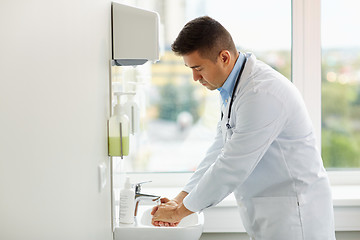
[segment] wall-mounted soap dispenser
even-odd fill
[[[109,156],[119,156],[121,157],[129,155],[129,134],[130,124],[128,116],[126,115],[124,106],[120,102],[121,96],[124,94],[120,92],[113,93],[117,98],[117,102],[114,108],[113,114],[109,121],[109,133],[108,142]]]
[[[115,65],[122,66],[128,66],[141,65],[148,61],[159,61],[159,17],[158,13],[145,10],[113,2],[112,5],[112,58],[114,61]]]
[[[137,104],[134,99],[135,95],[135,92],[129,92],[128,94],[127,92],[128,98],[124,105],[126,114],[129,118],[130,122],[130,133],[134,135],[136,133],[139,131],[140,120],[139,113],[139,108]]]

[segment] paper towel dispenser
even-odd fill
[[[112,5],[112,58],[117,66],[141,65],[148,61],[155,61],[159,60],[159,15],[155,12],[145,10],[113,2]]]

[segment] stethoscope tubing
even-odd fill
[[[230,120],[231,112],[234,99],[235,92],[240,81],[241,76],[244,70],[245,65],[247,61],[247,59],[245,55],[245,59],[242,65],[239,73],[236,80],[233,91],[231,97],[228,114],[227,122],[226,127],[229,129],[231,129]],[[223,118],[223,114],[222,113],[221,119]]]

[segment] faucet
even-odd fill
[[[159,203],[160,198],[161,196],[152,195],[148,194],[145,194],[141,193],[141,188],[142,184],[148,183],[153,181],[144,181],[146,182],[141,182],[136,184],[135,187],[135,208],[134,215],[136,218],[137,214],[138,206],[140,201],[145,200],[149,200],[154,201],[158,203]]]

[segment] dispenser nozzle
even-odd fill
[[[114,92],[114,94],[117,98],[117,104],[120,104],[120,97],[124,95],[134,95],[132,96],[136,95],[136,92]]]

